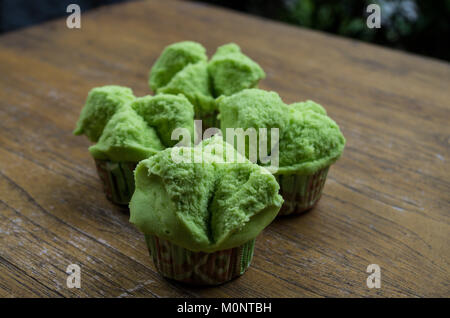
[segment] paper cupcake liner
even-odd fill
[[[102,181],[105,193],[108,199],[114,203],[120,205],[128,205],[135,188],[134,175],[134,170],[136,167],[137,163],[131,162],[115,162],[95,159],[96,166],[99,177]]]
[[[234,248],[210,253],[200,252],[194,252],[152,235],[145,235],[148,248],[156,269],[165,277],[182,282],[197,285],[216,285],[224,283],[234,278],[243,274],[250,265],[253,254],[255,240],[252,240],[238,247]]]
[[[284,200],[283,206],[281,208],[278,215],[285,215],[302,213],[312,208],[320,199],[329,168],[329,167],[324,168],[311,175],[300,175],[296,174],[276,175],[275,176],[280,186],[280,193]]]
[[[202,120],[202,133],[207,129],[212,127],[221,129],[220,128],[220,120],[217,119],[218,112],[217,111],[213,113],[206,115],[201,118]]]

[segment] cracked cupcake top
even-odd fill
[[[183,94],[189,99],[194,106],[196,116],[202,116],[213,113],[216,109],[214,99],[221,95],[230,95],[246,88],[255,87],[261,79],[265,77],[265,73],[259,65],[241,52],[240,47],[232,43],[219,47],[209,62],[207,57],[205,48],[199,43],[188,41],[184,41],[169,45],[163,51],[151,69],[149,79],[150,88],[156,93]]]
[[[159,151],[176,144],[177,140],[171,140],[171,132],[178,127],[187,128],[193,137],[194,125],[193,118],[194,114],[192,105],[184,95],[171,95],[163,94],[156,96],[135,97],[129,88],[118,86],[104,86],[92,89],[83,108],[74,133],[76,135],[84,134],[92,141],[97,143],[89,148],[91,154],[95,159],[118,161],[123,162],[127,161],[134,162],[145,159]]]
[[[241,157],[242,163],[226,162],[227,155],[235,158],[239,156],[232,146],[223,141],[221,137],[215,136],[194,147],[182,147],[166,149],[139,163],[135,171],[136,189],[130,203],[130,222],[134,224],[144,233],[156,235],[192,251],[211,252],[236,247],[256,237],[275,217],[283,201],[278,194],[279,187],[274,177],[265,169]],[[173,149],[192,157],[191,162],[179,162],[173,159],[172,154]]]

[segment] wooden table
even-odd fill
[[[315,297],[319,296],[358,297],[450,296],[450,125],[450,66],[446,63],[244,15],[197,3],[154,0],[109,6],[82,14],[82,29],[67,29],[64,18],[2,35],[0,43],[0,296],[81,297],[185,296],[190,297]],[[148,255],[142,234],[129,223],[127,214],[106,200],[92,159],[87,150],[88,140],[71,134],[90,87],[112,84],[130,86],[139,97],[150,93],[147,83],[149,69],[163,48],[170,43],[187,39],[201,42],[211,55],[217,46],[233,41],[264,68],[268,76],[261,84],[262,88],[277,91],[287,103],[311,99],[323,104],[340,126],[348,141],[343,157],[331,168],[322,199],[315,209],[303,216],[278,219],[258,237],[252,266],[243,277],[218,287],[194,288],[167,281],[157,273]],[[81,267],[81,289],[68,289],[66,267],[73,263]],[[366,267],[377,263],[381,269],[381,288],[368,289]]]

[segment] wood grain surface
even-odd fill
[[[320,297],[324,296],[351,297],[450,297],[450,68],[449,64],[240,14],[192,2],[156,1],[124,2],[82,14],[82,29],[68,29],[63,18],[0,36],[0,297],[168,297]],[[340,126],[347,139],[347,145],[342,158],[331,168],[322,198],[316,208],[303,216],[278,219],[258,237],[252,266],[243,277],[218,287],[196,288],[167,281],[156,272],[146,249],[143,235],[129,223],[127,214],[106,200],[92,159],[87,150],[89,140],[71,134],[89,90],[95,86],[114,84],[130,86],[138,97],[150,93],[147,83],[149,69],[163,48],[173,42],[187,39],[201,42],[211,55],[220,44],[235,42],[264,68],[268,76],[261,84],[261,88],[277,91],[287,103],[311,99],[324,105],[330,115]],[[73,263],[81,266],[81,289],[66,287],[66,267]],[[366,268],[370,263],[381,266],[381,289],[368,289]]]

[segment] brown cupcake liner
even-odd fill
[[[284,202],[278,214],[279,215],[301,214],[311,209],[320,199],[329,168],[329,166],[320,170],[313,174],[309,175],[288,174],[284,175],[275,175],[276,178],[280,186],[280,194],[283,198]]]
[[[137,166],[137,162],[116,162],[105,160],[101,160],[95,159],[95,162],[98,174],[103,184],[104,191],[107,198],[115,204],[120,205],[128,205],[129,202],[134,192],[135,187],[134,176],[134,170]]]
[[[202,252],[194,252],[153,235],[145,235],[147,245],[155,266],[159,273],[165,277],[181,282],[196,285],[216,285],[224,283],[243,274],[250,265],[252,259],[254,248],[254,239],[238,247],[210,253]]]

